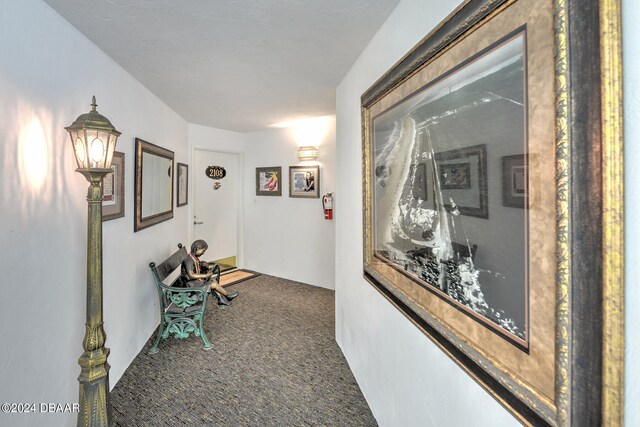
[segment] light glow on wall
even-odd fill
[[[283,122],[272,125],[273,127],[282,128],[287,128],[291,129],[294,138],[298,146],[313,146],[317,147],[321,145],[328,133],[331,127],[331,123],[335,120],[335,116],[323,116],[319,117],[309,118],[299,120],[295,120]]]
[[[42,188],[49,173],[49,169],[48,164],[49,156],[47,140],[45,136],[45,132],[41,122],[37,117],[33,117],[20,129],[19,136],[19,159],[20,171],[23,178],[23,182],[27,183],[32,193],[39,193]]]

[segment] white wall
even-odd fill
[[[625,421],[626,426],[640,426],[640,328],[640,290],[638,286],[640,279],[640,265],[637,261],[640,257],[640,248],[638,244],[640,238],[640,170],[637,166],[640,162],[640,90],[640,26],[640,3],[636,0],[623,0],[623,41],[625,138],[625,237],[626,245],[625,266],[626,270],[625,287],[626,324]]]
[[[245,237],[244,241],[245,267],[260,272],[330,289],[334,289],[335,221],[324,220],[321,199],[289,198],[289,166],[300,165],[295,155],[299,145],[293,129],[274,129],[246,135],[245,171]],[[335,164],[335,121],[329,121],[326,135],[319,141],[320,195],[336,191]],[[255,167],[281,166],[282,170],[282,197],[255,195]],[[346,196],[338,192],[336,216],[342,215],[341,204]]]
[[[89,111],[91,96],[96,95],[99,109],[122,133],[117,150],[125,153],[125,217],[104,223],[104,315],[112,388],[151,334],[159,321],[157,298],[148,263],[166,258],[174,249],[176,243],[187,239],[187,211],[176,210],[174,219],[136,233],[133,232],[134,138],[138,137],[174,151],[177,159],[187,159],[187,123],[165,105],[44,3],[38,0],[0,0],[0,201],[0,262],[2,273],[2,302],[0,336],[0,402],[71,403],[78,401],[78,358],[81,354],[85,323],[87,203],[85,199],[89,183],[77,172],[68,135],[64,129],[79,115]],[[11,415],[0,415],[1,425],[75,425],[76,415]]]
[[[362,278],[362,221],[360,96],[384,73],[460,3],[456,0],[402,0],[337,88],[337,191],[340,196],[340,211],[336,223],[336,337],[380,426],[495,426],[518,425],[517,421]]]
[[[216,151],[238,153],[244,152],[245,148],[245,144],[246,134],[220,129],[193,124],[188,124],[188,139],[190,148],[198,148]]]

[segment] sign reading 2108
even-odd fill
[[[215,180],[223,179],[226,175],[226,169],[220,166],[208,166],[205,172],[207,177],[208,177]]]

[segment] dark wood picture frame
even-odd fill
[[[135,141],[135,209],[134,232],[136,232],[173,218],[173,213],[174,181],[173,177],[174,165],[174,152],[138,138]],[[168,198],[167,204],[168,209],[144,215],[143,210],[143,198],[150,197],[158,197],[143,187],[143,175],[145,172],[143,165],[143,159],[145,154],[152,156],[159,160],[164,159],[168,161],[167,172],[169,178],[165,183],[166,187],[163,190],[162,198]]]
[[[321,183],[320,178],[320,167],[316,165],[314,166],[289,166],[289,198],[320,198],[320,187]],[[296,180],[294,174],[299,172],[310,173],[313,179],[313,188],[310,190],[302,190],[296,189]]]
[[[278,166],[276,167],[256,167],[256,196],[282,196],[282,168]],[[272,174],[271,178],[267,180],[264,174]],[[275,178],[272,176],[275,175]]]
[[[487,219],[489,215],[488,191],[487,176],[487,162],[486,145],[482,144],[474,146],[461,148],[448,151],[435,153],[435,159],[439,175],[440,189],[450,191],[460,190],[477,192],[478,196],[478,206],[471,206],[457,205],[460,215],[472,216]],[[467,175],[467,180],[459,185],[448,184],[444,179],[443,174],[446,167],[454,164],[457,168],[466,165]],[[472,180],[471,175],[471,165],[473,157],[477,158],[477,180]],[[453,209],[450,204],[445,203],[445,207],[449,210]]]
[[[371,125],[371,107],[428,65],[449,53],[452,47],[523,0],[467,0],[408,53],[362,95],[363,177],[363,213],[364,278],[523,424],[557,426],[623,425],[624,336],[623,211],[617,196],[612,198],[606,194],[622,194],[621,30],[620,3],[601,0],[586,3],[578,0],[553,0],[551,7],[544,11],[552,22],[553,72],[551,78],[554,97],[555,205],[555,253],[555,301],[555,327],[548,338],[554,341],[555,394],[552,400],[544,398],[534,389],[518,381],[499,364],[480,353],[399,290],[393,283],[403,275],[384,276],[372,266],[372,219],[371,198],[373,169],[370,151]],[[543,2],[527,6],[537,9]]]
[[[106,175],[103,181],[103,193],[102,216],[104,222],[125,216],[125,188],[124,184],[125,180],[125,153],[115,151],[113,155],[112,166],[114,172]]]
[[[188,205],[189,187],[189,166],[186,164],[177,162],[177,167],[176,182],[177,192],[176,199],[177,203],[177,207]],[[182,181],[181,180],[182,177],[184,177]]]

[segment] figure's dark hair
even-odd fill
[[[191,246],[191,252],[194,253],[198,250],[200,249],[204,249],[204,250],[208,249],[208,244],[203,240],[199,239],[199,240],[194,241]]]

